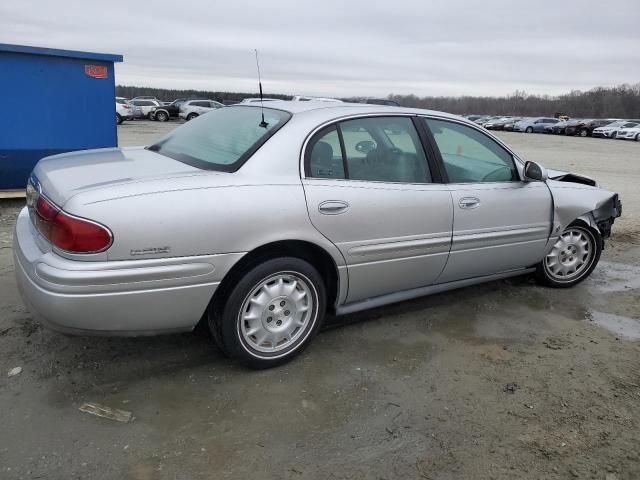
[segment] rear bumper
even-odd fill
[[[201,318],[223,276],[242,255],[238,253],[219,255],[123,261],[88,262],[65,259],[54,253],[42,251],[34,237],[34,231],[25,207],[18,217],[14,238],[14,258],[17,283],[25,304],[46,326],[69,333],[83,333],[121,335],[140,335],[192,330]]]

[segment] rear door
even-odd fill
[[[526,182],[522,180],[512,154],[496,141],[479,129],[453,120],[426,118],[425,123],[439,155],[452,197],[454,213],[452,245],[448,263],[437,283],[446,282],[503,272],[531,266],[542,260],[551,228],[552,214],[552,196],[545,182]]]
[[[305,147],[303,181],[309,215],[314,226],[338,247],[346,260],[349,282],[347,302],[353,302],[393,292],[431,285],[443,270],[449,253],[453,215],[451,192],[439,180],[432,167],[435,163],[433,155],[425,152],[413,119],[409,116],[370,117],[347,120],[325,127],[310,138]]]

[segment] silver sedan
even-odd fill
[[[25,302],[47,325],[68,332],[136,335],[191,330],[203,322],[224,352],[256,369],[277,365],[299,354],[318,331],[327,311],[339,315],[482,282],[531,273],[544,285],[567,288],[585,279],[595,267],[621,207],[617,194],[598,188],[592,179],[573,174],[549,171],[534,162],[524,162],[501,141],[473,123],[459,117],[438,112],[374,105],[271,101],[264,109],[254,103],[215,110],[178,128],[153,145],[143,148],[117,148],[69,153],[41,159],[34,170],[27,189],[27,207],[19,214],[15,235],[16,276]]]

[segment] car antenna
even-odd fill
[[[261,107],[261,117],[262,119],[259,125],[260,127],[265,128],[269,125],[265,120],[264,116],[263,93],[261,81],[260,69],[259,66],[258,53],[257,49],[254,49],[256,61],[257,70],[259,83],[259,92]]]

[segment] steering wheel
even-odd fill
[[[502,166],[490,172],[482,178],[482,182],[491,182],[508,181],[512,179],[511,170],[508,166]]]

